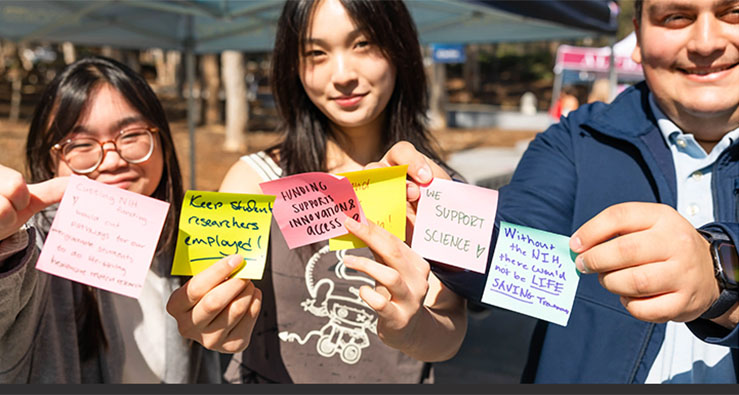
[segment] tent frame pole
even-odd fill
[[[613,35],[609,37],[610,56],[609,57],[609,104],[616,97],[618,89],[618,75],[615,64],[615,49],[616,37],[617,36]]]
[[[190,172],[190,190],[196,189],[196,149],[195,134],[194,93],[195,71],[195,58],[193,44],[193,33],[194,17],[188,14],[186,24],[186,32],[187,30],[185,45],[185,59],[186,77],[188,89],[187,100],[187,125],[188,129],[190,150],[189,154]]]

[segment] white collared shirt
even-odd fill
[[[700,146],[693,135],[684,133],[660,110],[651,93],[649,97],[650,107],[657,121],[660,130],[671,151],[676,173],[677,189],[677,211],[687,219],[696,228],[714,221],[714,211],[711,181],[715,162],[723,151],[739,136],[739,128],[727,133],[712,150],[708,153]],[[665,338],[646,379],[646,383],[736,383],[736,376],[729,347],[706,343],[699,339],[682,323],[669,321],[666,325]]]

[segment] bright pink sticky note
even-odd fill
[[[343,224],[346,216],[350,216],[359,222],[366,223],[365,217],[350,181],[345,177],[319,172],[312,172],[298,174],[276,180],[265,182],[260,184],[263,193],[276,196],[273,210],[273,214],[290,249],[328,239],[348,233]]]
[[[169,203],[100,183],[81,176],[71,176],[37,263],[36,268],[42,271],[78,282],[135,298],[139,297],[160,236],[169,207]]]
[[[498,199],[498,191],[475,186],[436,178],[426,187],[421,187],[421,196],[417,208],[417,213],[411,248],[426,258],[480,273],[485,273]]]

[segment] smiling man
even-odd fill
[[[579,254],[575,264],[583,274],[567,328],[540,322],[535,333],[525,380],[543,382],[700,383],[737,383],[739,337],[737,333],[737,274],[739,267],[735,246],[738,240],[739,147],[734,143],[739,136],[739,0],[637,0],[635,23],[638,43],[632,58],[643,66],[646,81],[624,92],[611,105],[595,104],[574,113],[536,138],[528,149],[509,187],[501,190],[500,219],[572,235],[570,248]],[[547,169],[556,176],[548,180],[536,175]]]

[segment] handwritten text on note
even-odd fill
[[[297,174],[271,181],[261,183],[260,187],[265,194],[276,195],[274,206],[274,217],[288,245],[291,249],[348,233],[343,224],[347,215],[360,222],[367,223],[353,187],[347,178],[319,172]]]
[[[139,297],[158,242],[169,207],[169,203],[93,181],[83,176],[72,175],[52,224],[36,266],[39,270],[78,282],[135,298]]]
[[[401,240],[405,241],[406,223],[406,179],[407,165],[400,166],[386,167],[339,174],[348,178],[352,185],[366,217],[373,222],[396,236]],[[330,251],[337,250],[366,247],[365,243],[352,234],[347,234],[329,240]]]
[[[568,322],[578,284],[579,278],[569,247],[569,237],[522,226],[501,222],[500,229],[493,258],[482,298],[482,302],[508,309],[565,326]]]
[[[421,188],[421,196],[417,209],[417,214],[412,243],[412,248],[426,258],[484,274],[486,266],[497,207],[498,191],[436,178],[430,185]]]
[[[172,271],[172,275],[195,275],[226,256],[239,253],[245,259],[245,265],[233,276],[240,278],[261,279],[264,271],[273,208],[274,196],[196,191],[186,191],[181,212],[177,244]]]

